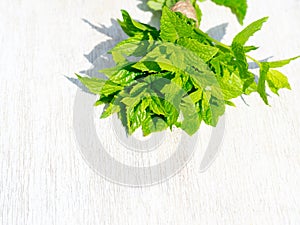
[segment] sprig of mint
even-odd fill
[[[247,9],[247,1],[245,0],[210,0],[213,2],[218,5],[223,6],[230,8],[231,12],[236,15],[237,18],[240,24],[243,24],[243,21],[246,15]],[[147,4],[149,8],[155,11],[161,11],[165,5],[168,9],[181,0],[148,0]],[[199,24],[200,22],[202,13],[198,5],[196,0],[191,0],[191,4],[194,6],[197,16]],[[203,0],[198,0],[199,1],[205,1]]]
[[[110,51],[116,63],[115,67],[99,71],[107,76],[107,80],[95,78],[84,77],[77,75],[79,79],[91,92],[100,96],[95,105],[105,104],[105,108],[100,118],[105,118],[113,114],[117,113],[128,133],[131,134],[141,126],[144,136],[175,126],[184,130],[187,134],[192,135],[198,130],[202,121],[211,126],[216,126],[219,118],[225,111],[225,105],[235,106],[231,100],[244,94],[248,95],[254,92],[258,92],[265,103],[269,104],[266,92],[266,84],[276,95],[281,88],[291,89],[287,77],[275,69],[286,65],[291,61],[299,57],[273,62],[260,62],[247,54],[258,47],[245,45],[249,38],[256,32],[262,28],[263,23],[267,21],[267,16],[252,23],[235,36],[230,46],[215,40],[195,26],[196,22],[180,13],[171,11],[168,7],[163,6],[160,30],[132,19],[126,11],[122,11],[123,21],[118,22],[129,38],[119,43]],[[260,74],[258,83],[255,82],[255,75],[249,70],[247,59],[254,61],[260,68]]]

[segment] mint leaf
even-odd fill
[[[138,128],[142,125],[143,121],[145,121],[147,117],[147,112],[141,110],[142,105],[141,103],[134,107],[128,107],[126,112],[127,116],[127,120],[128,130],[129,134],[131,134]]]
[[[82,77],[80,75],[76,74],[81,83],[87,87],[89,91],[95,94],[100,94],[103,86],[104,85],[106,81],[101,79],[96,78]]]
[[[233,40],[233,43],[237,43],[243,46],[245,45],[245,44],[248,40],[255,32],[259,31],[262,27],[263,23],[267,21],[268,17],[264,17],[264,18],[258,20],[254,22],[249,25],[239,33],[237,34]]]
[[[123,87],[109,80],[107,81],[106,81],[102,88],[100,94],[101,92],[101,95],[109,96],[110,95],[120,91],[123,90]]]
[[[197,21],[197,25],[199,26],[201,22],[202,16],[202,12],[199,6],[195,0],[193,3],[192,1],[192,5],[194,6],[196,14]]]
[[[164,130],[168,127],[168,125],[162,118],[155,116],[151,117],[153,116],[148,115],[148,116],[142,123],[142,125],[143,135],[146,136],[154,132],[156,132]]]
[[[270,68],[268,63],[264,63],[263,61],[260,66],[260,76],[259,78],[257,90],[264,102],[268,105],[268,101],[265,88],[265,82],[267,78],[267,73],[269,72],[269,68]]]
[[[225,6],[230,8],[232,12],[233,13],[235,14],[240,24],[243,24],[243,21],[245,17],[247,9],[247,1],[245,0],[211,0],[215,3],[219,5]]]
[[[219,77],[217,78],[225,100],[227,100],[235,98],[243,94],[243,82],[240,78],[239,76],[234,73],[230,74],[228,71],[224,71],[223,77]]]
[[[118,43],[113,49],[111,49],[109,53],[113,54],[114,61],[118,64],[122,63],[122,64],[127,62],[127,57],[131,56],[140,57],[144,56],[147,52],[151,50],[151,49],[155,44],[154,40],[155,40],[150,33],[146,32],[142,33],[138,33],[131,37]]]
[[[147,3],[148,7],[153,10],[157,11],[161,11],[164,6],[168,7],[169,8],[175,5],[179,0],[149,0]]]
[[[100,118],[106,118],[115,113],[119,112],[121,110],[120,106],[112,103],[110,103],[107,108],[106,107],[102,113]]]
[[[122,62],[124,63],[120,63],[116,66],[111,68],[107,68],[100,70],[99,71],[99,72],[104,74],[109,78],[118,73],[119,73],[120,70],[125,70],[130,71],[132,70],[132,66],[136,63],[132,62]]]
[[[124,69],[125,70],[120,70],[116,73],[110,77],[110,81],[115,82],[113,83],[121,85],[123,86],[129,84],[134,81],[136,77],[143,75],[143,73],[139,72],[135,72],[126,70]]]
[[[163,7],[165,3],[165,0],[149,0],[147,3],[148,7],[153,10],[157,11],[162,10]]]
[[[253,73],[249,73],[251,74],[251,77],[244,81],[243,88],[244,94],[248,95],[254,92],[257,92],[257,84],[255,79],[255,75]]]
[[[225,104],[233,107],[237,107],[236,106],[233,102],[226,100],[225,99]]]
[[[279,71],[270,69],[267,74],[267,75],[266,79],[269,87],[272,92],[278,95],[278,90],[282,88],[286,88],[291,90],[291,89],[290,85],[286,76],[280,72]]]
[[[184,119],[183,120],[180,127],[184,130],[187,134],[192,135],[198,130],[200,125],[201,121],[197,112],[195,105],[190,96],[187,96],[183,98],[180,104],[180,109],[182,113]]]
[[[177,44],[182,46],[186,49],[187,49],[191,51],[197,55],[206,62],[210,60],[217,54],[219,50],[218,48],[207,45],[201,43],[196,40],[189,38],[180,38],[177,42]]]
[[[164,108],[164,104],[162,100],[157,96],[151,96],[150,104],[149,105],[149,109],[154,113],[157,115],[165,115],[166,113]]]
[[[199,89],[197,89],[197,90],[189,94],[189,96],[194,104],[195,103],[196,103],[200,101],[203,93],[203,90]]]
[[[288,64],[292,61],[297,59],[300,58],[300,56],[297,56],[289,59],[277,61],[270,62],[268,63],[270,68],[277,68],[282,67]]]
[[[251,51],[256,50],[259,48],[255,46],[244,46],[244,52],[246,53]]]
[[[200,111],[199,113],[204,122],[208,125],[215,126],[216,126],[220,116],[222,116],[225,112],[225,103],[223,99],[221,98],[219,99],[212,95],[212,92],[208,91],[202,93],[201,100],[200,99],[199,104]]]
[[[150,32],[153,37],[158,37],[159,35],[159,33],[156,28],[153,27],[149,25],[142,23],[139,22],[132,19],[127,11],[123,10],[121,10],[123,19],[125,21],[121,21],[119,19],[118,21],[123,30],[127,35],[132,37],[133,36],[139,33],[148,32]]]
[[[170,10],[169,8],[165,7],[163,7],[162,15],[161,20],[161,26],[160,24],[161,31],[160,36],[162,40],[167,41],[174,42],[181,37],[190,37],[193,32],[194,23],[192,19],[189,19],[183,16],[183,15],[180,17],[179,13],[175,13]]]
[[[248,64],[247,62],[245,53],[243,45],[237,42],[233,42],[233,43],[231,47],[232,50],[236,59],[236,60],[234,63],[238,69],[239,73],[239,76],[243,79],[247,79],[251,76],[248,70]],[[246,85],[246,87],[244,89],[248,87]]]

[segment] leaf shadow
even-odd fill
[[[151,12],[152,14],[151,18],[149,22],[150,25],[155,27],[158,28],[159,28],[160,25],[161,11],[155,11],[149,8],[147,4],[147,1],[149,0],[138,0],[139,3],[138,3],[137,7],[142,11],[147,12]]]
[[[107,53],[108,51],[121,41],[127,38],[127,36],[122,30],[117,21],[113,19],[111,19],[111,24],[110,26],[100,25],[95,25],[89,21],[85,19],[82,20],[90,26],[90,27],[98,32],[107,36],[110,38],[109,40],[102,42],[96,45],[89,53],[84,55],[87,60],[92,64],[92,68],[85,70],[79,72],[87,75],[91,77],[94,77],[103,78],[103,75],[99,73],[99,70],[109,67],[115,66],[111,55]]]
[[[91,28],[100,33],[106,35],[109,39],[101,42],[95,46],[93,48],[88,54],[84,54],[84,56],[91,64],[90,68],[79,71],[79,73],[92,77],[106,79],[106,76],[99,72],[99,70],[115,66],[114,62],[111,55],[106,53],[111,49],[118,43],[123,40],[128,36],[123,32],[117,21],[111,18],[111,26],[100,25],[96,25],[86,19],[82,19],[82,21],[90,26]],[[83,91],[90,93],[86,87],[76,78],[65,77]]]
[[[210,36],[218,41],[221,41],[225,35],[226,34],[226,30],[228,26],[228,23],[225,23],[218,25],[209,29],[206,33]]]

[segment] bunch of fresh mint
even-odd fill
[[[280,72],[273,69],[285,65],[297,57],[285,60],[272,62],[259,62],[246,54],[258,48],[254,46],[247,46],[246,42],[256,31],[260,30],[267,18],[263,18],[252,23],[235,36],[230,46],[224,44],[212,38],[195,26],[196,21],[190,19],[178,12],[173,12],[167,7],[163,7],[160,30],[132,19],[126,11],[122,11],[123,21],[118,21],[122,28],[129,38],[119,43],[110,51],[116,63],[115,67],[99,71],[108,76],[107,80],[95,78],[82,77],[78,75],[79,80],[93,93],[101,96],[95,105],[106,104],[101,119],[116,113],[126,128],[128,133],[132,134],[137,128],[141,127],[144,135],[163,130],[175,126],[180,128],[190,135],[194,134],[198,129],[202,121],[209,125],[216,126],[219,118],[225,111],[225,105],[235,106],[230,100],[244,94],[248,95],[257,91],[267,105],[266,83],[272,92],[278,94],[278,90],[282,88],[290,88],[287,77]],[[258,84],[255,80],[255,75],[249,71],[247,59],[254,61],[261,69]]]

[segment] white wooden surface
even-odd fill
[[[300,93],[300,62],[298,61],[282,69],[288,75],[293,91],[280,91],[281,97],[273,96],[269,99],[272,107],[265,106],[256,94],[245,99],[250,106],[245,105],[240,99],[236,99],[237,108],[228,108],[226,115],[226,128],[221,151],[216,160],[204,174],[199,171],[199,165],[204,152],[199,149],[185,168],[172,178],[160,184],[144,188],[130,188],[111,183],[96,174],[83,159],[76,143],[73,127],[73,106],[77,87],[64,77],[92,67],[83,54],[89,54],[96,45],[110,38],[90,27],[82,18],[96,25],[102,24],[109,27],[113,18],[120,18],[120,9],[126,9],[139,20],[148,22],[152,14],[137,9],[138,2],[133,0],[90,0],[68,0],[38,1],[0,0],[0,7],[0,192],[0,225],[18,225],[117,224],[184,224],[273,225],[300,224],[300,109],[299,105]],[[273,55],[275,60],[300,54],[300,0],[270,1],[252,0],[249,4],[249,9],[245,24],[267,15],[271,17],[261,32],[251,39],[252,43],[262,47],[253,55],[260,59]],[[209,2],[201,3],[204,14],[202,28],[205,30],[225,22],[230,22],[224,41],[229,43],[234,34],[241,28],[229,11],[216,6]],[[118,30],[111,29],[109,33],[115,36],[123,37]],[[107,43],[107,48],[118,40]]]

